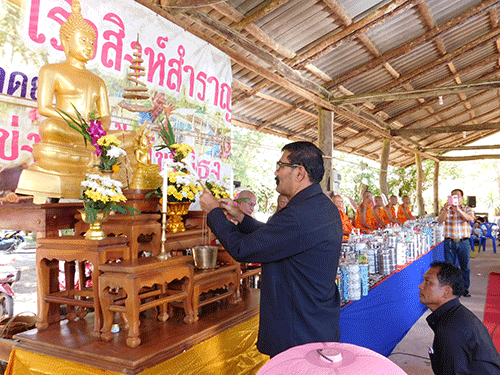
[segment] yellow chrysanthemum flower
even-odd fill
[[[107,147],[113,145],[114,145],[118,147],[121,145],[121,142],[116,136],[112,135],[105,135],[97,140],[97,144],[102,147]]]

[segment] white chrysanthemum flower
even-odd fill
[[[111,180],[113,185],[116,189],[120,189],[123,185],[120,181],[112,179]]]
[[[113,145],[110,148],[106,153],[107,156],[111,158],[117,158],[122,155],[126,155],[126,152],[121,148]]]
[[[98,186],[95,190],[99,193],[104,196],[108,194],[107,193],[109,189],[107,189],[104,187]]]

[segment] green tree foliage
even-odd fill
[[[2,1],[2,5],[4,5],[5,13],[0,13],[0,54],[6,62],[6,60],[10,59],[10,63],[14,62],[16,58],[21,60],[24,63],[28,63],[40,67],[48,62],[47,56],[46,54],[42,54],[25,45],[20,33],[20,26],[22,25],[21,14],[21,8],[14,3],[7,1]]]
[[[239,127],[234,127],[232,135],[232,147],[231,162],[234,172],[234,181],[240,181],[242,187],[248,188],[256,195],[260,212],[268,212],[272,211],[277,199],[276,185],[274,172],[276,163],[279,159],[281,155],[281,147],[290,142],[285,139],[276,137],[267,134],[251,131],[247,129]]]

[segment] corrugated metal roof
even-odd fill
[[[362,0],[299,0],[279,1],[257,0],[231,0],[182,13],[170,13],[167,18],[213,44],[231,56],[234,76],[232,116],[236,124],[254,129],[266,123],[262,131],[294,139],[317,140],[317,104],[335,111],[335,147],[346,152],[353,152],[377,161],[384,137],[392,138],[390,164],[404,167],[415,162],[414,153],[419,152],[426,158],[437,160],[442,153],[438,151],[418,152],[415,142],[422,148],[430,145],[465,144],[478,135],[490,134],[497,129],[469,132],[475,136],[463,138],[462,133],[416,133],[409,136],[396,132],[400,129],[421,129],[498,121],[499,89],[471,90],[462,86],[463,94],[451,90],[459,84],[465,85],[480,80],[497,81],[500,52],[498,27],[500,11],[499,1],[457,0]],[[380,93],[384,98],[366,98],[351,104],[330,104],[323,88],[328,88],[331,97]],[[443,105],[439,104],[437,91],[425,94],[425,98],[407,96],[422,90],[442,90]],[[244,45],[239,38],[244,38],[257,46],[259,51]],[[207,24],[199,13],[207,14],[215,21]],[[397,92],[398,99],[388,99],[387,94]],[[238,21],[249,22],[241,28]],[[294,69],[294,76],[286,70]],[[242,91],[240,83],[246,86]],[[149,0],[136,0],[143,3]]]

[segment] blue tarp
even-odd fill
[[[423,280],[423,275],[429,267],[430,263],[435,260],[444,260],[443,249],[443,243],[440,243],[427,253],[398,272],[391,275],[369,291],[368,295],[343,307],[340,314],[341,342],[353,344],[371,349],[385,356],[389,356],[394,348],[403,338],[413,325],[428,308],[419,302],[418,287]]]

